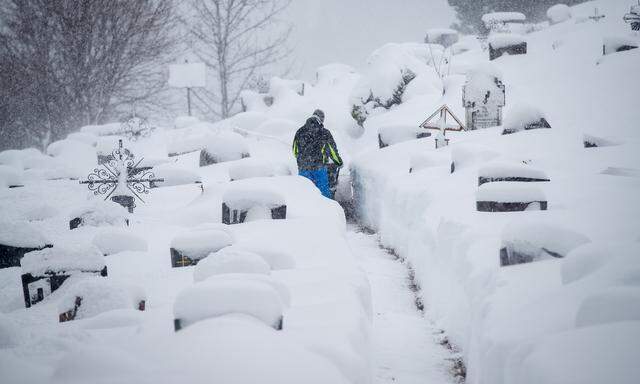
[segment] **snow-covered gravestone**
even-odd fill
[[[565,257],[570,251],[590,241],[587,237],[568,229],[547,223],[541,222],[516,221],[508,224],[502,234],[502,244],[500,250],[500,265],[503,266],[532,262],[541,260]]]
[[[119,309],[131,309],[144,311],[146,306],[146,295],[143,289],[139,287],[121,285],[113,282],[107,278],[93,277],[88,277],[75,282],[65,294],[58,305],[59,322],[63,322],[92,317],[104,312]]]
[[[194,270],[194,282],[202,281],[212,276],[227,274],[235,274],[239,273],[246,274],[262,274],[266,275],[270,274],[270,266],[261,256],[256,253],[239,248],[234,246],[230,246],[213,253],[208,256],[198,263]]]
[[[182,267],[199,264],[197,263],[206,257],[210,254],[218,251],[232,244],[233,240],[230,235],[223,231],[219,230],[196,231],[177,236],[171,241],[170,248],[171,261],[172,267]]]
[[[466,127],[470,130],[481,129],[501,125],[502,123],[502,108],[506,105],[505,89],[500,72],[490,64],[478,66],[468,72],[466,78],[466,82],[463,88],[462,102],[466,112]]]
[[[34,251],[52,247],[50,243],[42,233],[32,224],[28,222],[18,222],[0,221],[0,268],[19,267],[21,264],[21,260],[25,254]]]
[[[27,253],[23,258],[21,263],[22,269],[22,282],[25,304],[27,308],[39,302],[56,290],[71,276],[86,275],[107,276],[107,269],[101,252],[93,246],[87,247],[78,246],[68,247],[61,247],[57,246]]]
[[[285,200],[283,196],[276,192],[271,190],[245,183],[242,185],[231,185],[223,196],[222,209],[222,223],[227,224],[236,224],[251,221],[265,219],[286,219],[287,208]]]
[[[209,139],[200,153],[200,159],[199,163],[200,167],[223,162],[238,160],[250,157],[249,148],[243,136],[234,132],[222,132]]]
[[[527,53],[527,41],[523,36],[514,34],[498,33],[490,35],[488,40],[489,50],[489,59],[494,60],[506,54],[511,55],[522,55]]]
[[[379,148],[382,148],[402,142],[412,140],[423,138],[431,136],[431,133],[417,126],[405,125],[387,125],[379,128],[378,135]]]
[[[624,16],[624,22],[629,23],[633,31],[640,31],[640,3],[637,5],[632,5],[630,9],[630,12]]]
[[[550,129],[551,126],[547,120],[545,114],[537,108],[533,106],[525,104],[522,104],[512,107],[504,122],[502,135],[504,135],[519,132],[524,130],[543,129]]]
[[[479,187],[476,196],[477,211],[482,212],[508,212],[532,210],[547,210],[547,199],[543,191],[530,183],[518,182],[499,182],[497,183],[485,183]]]
[[[478,169],[478,186],[481,186],[486,183],[497,182],[546,182],[550,181],[548,175],[543,171],[529,166],[523,163],[501,162],[496,161],[487,164]]]
[[[490,32],[495,33],[504,33],[519,32],[522,28],[523,25],[526,20],[526,16],[522,13],[518,12],[494,12],[482,15],[482,21],[484,25],[485,29],[483,33],[486,37]]]
[[[251,279],[220,279],[216,276],[199,283],[180,292],[174,304],[174,329],[178,331],[201,320],[232,314],[250,316],[277,330],[281,330],[283,326],[283,314],[285,305],[278,290],[268,282]]]
[[[154,174],[148,170],[142,170],[138,167],[143,159],[141,159],[136,163],[134,160],[134,156],[128,149],[124,148],[120,139],[117,147],[112,153],[112,158],[105,163],[101,164],[102,168],[95,168],[93,173],[89,174],[87,180],[80,181],[81,184],[87,184],[89,189],[96,195],[103,194],[107,195],[105,200],[110,199],[128,209],[129,213],[132,213],[135,206],[135,197],[144,202],[140,195],[148,193],[152,183],[165,181],[159,178],[155,178]]]
[[[103,226],[120,226],[128,224],[127,211],[125,208],[118,204],[110,201],[103,201],[97,200],[72,211],[69,216],[69,227],[71,231],[82,226],[92,226],[96,227]]]

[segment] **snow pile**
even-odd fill
[[[554,24],[560,23],[568,20],[572,18],[571,8],[565,4],[557,4],[552,6],[547,10],[546,14],[550,21]]]
[[[179,116],[175,118],[174,122],[174,126],[176,129],[180,129],[188,127],[200,122],[200,121],[197,117],[193,116]]]
[[[75,177],[81,177],[86,176],[88,170],[89,170],[97,164],[97,154],[96,149],[92,146],[76,140],[65,139],[51,143],[47,148],[47,154],[55,158],[58,164],[68,170]]]
[[[80,128],[80,132],[92,134],[96,136],[106,136],[117,135],[122,133],[123,128],[121,123],[107,123],[109,124],[97,125],[88,125]]]
[[[231,236],[225,232],[220,230],[198,231],[190,232],[174,237],[171,242],[170,247],[178,251],[193,260],[199,260],[204,258],[210,254],[230,245],[233,243]]]
[[[518,104],[511,108],[508,112],[503,125],[503,134],[509,134],[531,129],[542,128],[551,128],[545,117],[545,114],[536,107],[526,104]]]
[[[24,336],[24,332],[18,324],[10,318],[4,314],[0,313],[0,350],[1,350],[18,345],[22,340]]]
[[[461,143],[452,147],[451,151],[452,171],[459,171],[464,168],[476,166],[484,162],[496,159],[500,154],[484,145],[465,142],[467,143]]]
[[[20,171],[13,167],[4,165],[0,165],[0,187],[4,188],[22,186],[23,184],[23,179]]]
[[[332,63],[316,68],[316,85],[324,86],[328,86],[335,85],[339,83],[344,79],[350,77],[355,76],[356,72],[354,68],[348,65],[340,63]]]
[[[72,140],[80,142],[94,147],[97,145],[99,138],[98,136],[92,133],[82,132],[72,132],[74,133],[70,133],[67,137],[68,140]]]
[[[216,274],[206,278],[206,280],[221,281],[248,281],[255,282],[267,285],[277,291],[284,306],[287,308],[291,306],[291,294],[287,285],[267,274],[261,273],[227,273],[223,274]]]
[[[62,314],[70,311],[75,315],[74,320],[84,319],[96,316],[102,313],[119,309],[138,309],[141,301],[146,299],[144,292],[140,287],[129,287],[113,282],[111,279],[102,277],[88,277],[86,278],[77,280],[69,287],[65,287],[65,294],[58,303],[58,312]],[[76,308],[77,298],[80,298],[80,305]]]
[[[95,235],[91,243],[98,248],[105,255],[110,255],[125,251],[140,252],[145,252],[148,248],[147,242],[145,239],[133,234],[129,231],[120,229],[121,230],[108,230],[102,231]]]
[[[199,283],[180,292],[176,299],[173,310],[174,317],[180,321],[183,328],[202,320],[227,314],[238,313],[253,316],[271,327],[278,328],[282,318],[284,306],[279,293],[272,287],[261,282],[248,280],[211,279]]]
[[[7,150],[0,152],[0,165],[10,166],[20,171],[35,168],[45,167],[47,162],[51,160],[50,158],[44,155],[38,150],[34,148],[28,148],[20,150]]]
[[[270,274],[270,267],[261,256],[255,253],[242,250],[230,246],[211,254],[199,262],[194,270],[194,281],[197,282],[204,280],[211,276],[232,273],[255,274]]]
[[[106,264],[100,251],[95,246],[67,245],[64,246],[57,246],[27,253],[21,260],[21,265],[23,273],[29,273],[34,276],[41,276],[48,273],[55,273],[64,272],[70,274],[77,272],[96,272],[102,270]]]
[[[94,227],[114,225],[115,226],[123,225],[128,215],[128,211],[120,205],[109,200],[95,199],[88,204],[72,210],[68,216],[69,220],[80,219],[79,226],[94,226]]]
[[[50,243],[46,236],[34,224],[24,221],[18,221],[0,220],[0,244],[20,248],[41,248]]]

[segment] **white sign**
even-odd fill
[[[182,88],[205,87],[205,63],[186,63],[184,64],[169,65],[169,85],[173,87]]]

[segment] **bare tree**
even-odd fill
[[[0,133],[23,140],[36,140],[43,147],[82,125],[98,123],[113,116],[123,105],[146,103],[165,86],[164,64],[169,62],[175,39],[172,28],[175,24],[172,0],[116,0],[112,1],[94,0],[5,0],[0,8],[0,61],[9,68],[1,76],[4,84],[0,109]]]
[[[228,118],[239,106],[240,92],[250,86],[257,76],[267,68],[286,59],[290,53],[287,43],[292,28],[283,24],[278,18],[292,0],[192,0],[192,9],[195,13],[188,18],[187,24],[191,33],[196,39],[196,52],[198,56],[214,74],[216,84],[198,93],[198,97],[205,98],[216,107],[207,110],[216,118]]]

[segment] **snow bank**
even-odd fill
[[[200,231],[187,233],[174,237],[169,246],[193,260],[199,260],[204,258],[212,252],[216,252],[219,250],[232,244],[233,241],[230,235],[223,231],[217,230],[210,230],[206,231]]]
[[[101,253],[96,247],[92,246],[70,245],[57,246],[27,253],[21,260],[21,265],[23,273],[29,273],[34,276],[41,276],[47,273],[52,273],[64,272],[70,274],[77,272],[93,272],[102,270],[105,266],[105,262]]]
[[[570,284],[593,274],[607,266],[607,268],[619,266],[621,268],[628,269],[635,265],[634,260],[640,250],[640,244],[615,244],[589,243],[581,246],[570,252],[563,261],[561,275],[563,284]]]
[[[105,255],[110,255],[126,251],[143,252],[148,250],[147,240],[134,234],[129,231],[120,229],[122,230],[108,230],[102,231],[95,235],[91,243],[98,248]]]
[[[255,253],[242,250],[231,246],[210,254],[205,258],[199,262],[194,270],[194,281],[197,282],[204,280],[211,276],[230,273],[259,274],[270,274],[270,266],[266,263],[262,257]]]
[[[547,10],[546,14],[550,21],[554,24],[560,23],[568,20],[572,18],[571,8],[565,4],[557,4],[552,6]]]
[[[197,284],[180,292],[176,299],[173,310],[175,319],[179,319],[183,328],[205,319],[232,313],[239,313],[253,316],[271,327],[279,328],[281,322],[284,306],[278,292],[268,285],[255,281],[227,280],[220,281],[212,279]]]
[[[576,316],[576,327],[587,327],[611,323],[630,321],[640,322],[640,306],[636,305],[640,300],[640,289],[637,287],[612,287],[589,296],[581,303]]]

